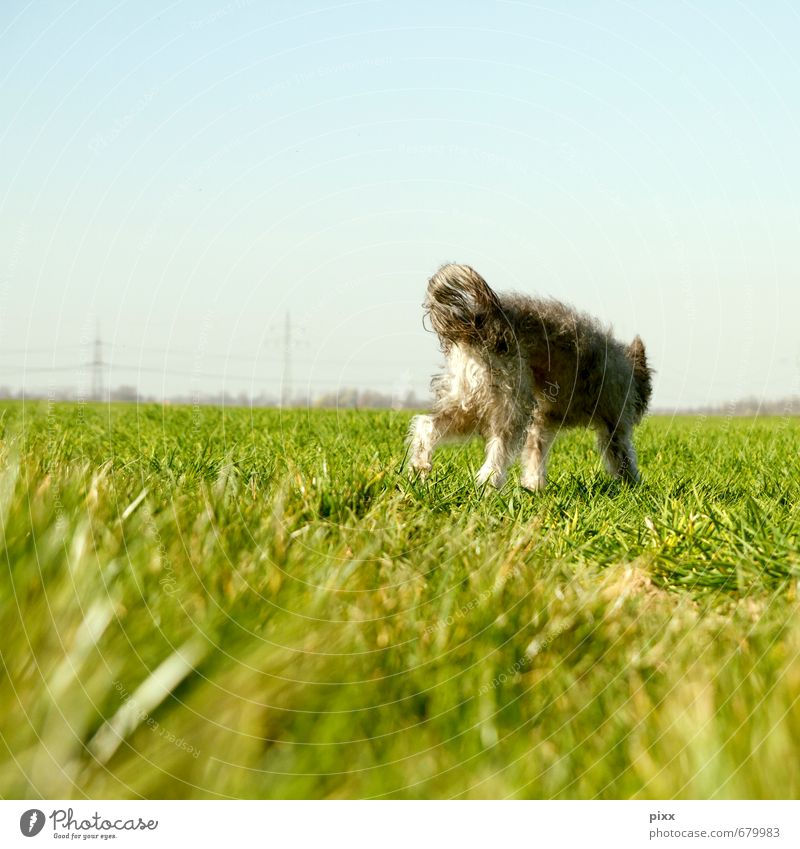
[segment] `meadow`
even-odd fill
[[[1,797],[294,798],[798,798],[800,788],[800,624],[797,595],[800,578],[800,419],[651,417],[636,432],[644,483],[632,488],[604,477],[589,432],[566,433],[554,446],[548,491],[533,495],[520,489],[515,469],[501,492],[480,491],[471,480],[482,459],[479,442],[441,449],[429,481],[410,480],[401,469],[409,414],[389,411],[269,410],[4,402],[0,407],[0,509],[3,576],[0,585],[0,792]]]

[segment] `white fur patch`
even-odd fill
[[[411,468],[422,473],[427,473],[431,468],[431,457],[435,441],[433,421],[430,415],[421,415],[413,417],[409,433],[411,451],[410,462]]]
[[[481,396],[485,394],[489,386],[489,370],[484,360],[478,358],[469,349],[455,344],[449,351],[447,362],[448,371],[446,375],[447,389],[445,396],[446,402],[457,403],[463,411],[467,411],[481,405]]]

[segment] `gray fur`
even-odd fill
[[[479,432],[486,440],[486,461],[476,476],[478,482],[502,486],[508,464],[522,451],[522,485],[534,491],[545,487],[547,455],[555,435],[564,427],[589,426],[597,431],[599,448],[608,472],[631,483],[640,479],[632,439],[633,427],[642,419],[652,394],[651,373],[641,339],[637,336],[628,347],[620,343],[594,319],[552,299],[533,298],[518,294],[496,294],[476,271],[467,265],[447,264],[430,278],[424,307],[447,358],[447,372],[432,379],[435,402],[430,415],[414,417],[410,433],[412,469],[424,474],[430,470],[433,448],[443,439],[463,438]]]

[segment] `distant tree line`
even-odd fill
[[[296,407],[367,409],[420,409],[428,406],[430,400],[418,397],[411,389],[400,393],[386,393],[371,389],[359,389],[352,387],[344,387],[318,395],[292,396],[290,406]],[[277,407],[282,404],[277,397],[264,393],[253,395],[243,392],[212,392],[175,394],[162,397],[141,393],[133,385],[121,385],[112,389],[100,400],[107,401],[146,403],[165,403],[179,405],[262,407]],[[688,414],[737,417],[800,415],[800,395],[786,398],[765,401],[754,398],[747,398],[716,405],[674,408],[657,408],[652,411],[654,415]],[[50,391],[38,390],[27,391],[0,386],[0,399],[68,401],[97,401],[74,388],[60,387]]]
[[[266,407],[280,407],[280,399],[264,392],[254,396],[244,392],[212,392],[171,394],[164,398],[139,392],[134,385],[121,385],[108,391],[102,399],[96,399],[71,387],[61,387],[50,390],[13,390],[6,386],[0,386],[0,398],[5,399],[47,400],[68,402],[93,401],[109,401],[135,403],[165,403],[179,405]],[[381,392],[369,389],[364,390],[348,387],[343,388],[316,396],[293,396],[290,405],[300,407],[394,409],[418,409],[426,405],[426,401],[417,397],[411,390],[401,395]]]

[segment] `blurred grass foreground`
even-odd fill
[[[792,419],[650,418],[636,434],[645,482],[636,489],[605,479],[588,433],[567,434],[554,447],[550,485],[543,495],[521,491],[514,473],[501,493],[477,491],[471,480],[482,456],[479,442],[441,449],[428,482],[410,481],[402,472],[407,413],[214,409],[4,403],[0,409],[0,512],[5,575],[0,585],[0,795],[8,797],[265,797],[796,798],[800,793],[800,629],[797,594],[800,571],[800,421]]]

